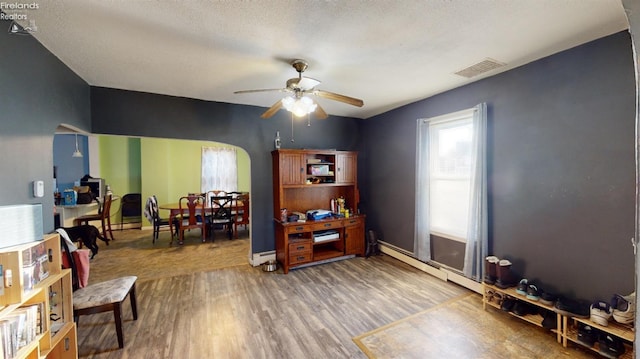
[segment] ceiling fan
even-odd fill
[[[235,91],[234,94],[277,91],[282,92],[290,92],[292,95],[278,101],[262,114],[260,118],[268,118],[274,115],[280,109],[284,106],[289,111],[299,117],[315,111],[315,116],[321,119],[327,118],[327,113],[314,101],[305,95],[313,95],[359,107],[363,106],[363,100],[331,92],[315,89],[321,82],[315,79],[307,77],[303,77],[302,74],[308,67],[308,62],[298,59],[291,62],[291,64],[298,73],[298,77],[287,80],[285,88],[247,90]]]

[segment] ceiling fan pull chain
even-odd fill
[[[310,113],[307,113],[307,127],[310,127],[311,126],[310,119]]]
[[[291,115],[291,141],[292,143],[295,142],[294,139],[294,116],[292,112]]]

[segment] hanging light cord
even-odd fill
[[[291,113],[291,141],[292,143],[295,142],[294,137],[294,115],[295,114]]]

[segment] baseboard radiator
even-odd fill
[[[271,251],[257,253],[253,253],[253,254],[250,259],[251,265],[255,267],[255,266],[259,266],[266,262],[270,260],[275,260],[276,258],[276,254],[275,250]]]
[[[445,281],[450,281],[478,293],[482,294],[482,284],[467,278],[444,266],[437,267],[421,261],[413,257],[410,252],[399,248],[383,241],[379,241],[380,248],[381,252],[401,261],[426,273]]]

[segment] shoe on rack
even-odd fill
[[[540,302],[543,304],[551,306],[554,305],[554,304],[557,299],[557,295],[550,293],[546,292],[542,292],[540,295]]]
[[[537,312],[537,308],[530,304],[524,301],[521,301],[517,300],[513,307],[513,313],[519,316],[525,316],[529,314],[536,314]]]
[[[609,320],[612,316],[612,310],[611,306],[607,303],[603,301],[597,301],[592,303],[590,307],[590,320],[597,324],[603,326],[607,326]]]
[[[527,289],[527,292],[526,297],[531,300],[536,301],[538,301],[540,298],[540,294],[541,290],[534,284],[530,284]]]
[[[588,347],[592,347],[598,339],[599,332],[594,328],[588,325],[582,323],[578,323],[578,329],[577,340]]]
[[[543,326],[543,328],[551,330],[552,329],[557,329],[557,313],[554,312],[549,310],[543,310],[542,314],[543,318],[541,325]]]
[[[487,289],[485,292],[485,297],[487,302],[492,302],[493,300],[494,292],[495,294],[494,290],[490,289]]]
[[[516,293],[521,295],[526,296],[528,287],[528,280],[525,278],[524,278],[520,280],[516,288]]]
[[[626,349],[621,339],[606,333],[603,333],[598,340],[599,346],[599,353],[604,356],[608,358],[617,358],[621,355],[625,353]]]
[[[518,280],[514,274],[511,269],[512,264],[509,260],[503,259],[498,262],[497,268],[497,275],[496,286],[502,289],[504,289],[516,286],[518,282]]]
[[[615,321],[622,324],[630,324],[634,322],[635,314],[635,292],[634,292],[627,296],[624,296],[617,294],[614,295],[611,302],[611,307],[613,310],[612,316]]]
[[[485,258],[485,272],[484,283],[492,285],[494,284],[497,278],[497,270],[496,268],[499,261],[499,258],[495,256],[489,256]]]
[[[501,306],[501,310],[508,312],[510,312],[512,311],[514,306],[517,301],[514,299],[507,297],[503,299]]]
[[[558,297],[554,305],[558,313],[567,316],[579,318],[590,318],[590,304],[583,301],[574,300],[563,297]]]

